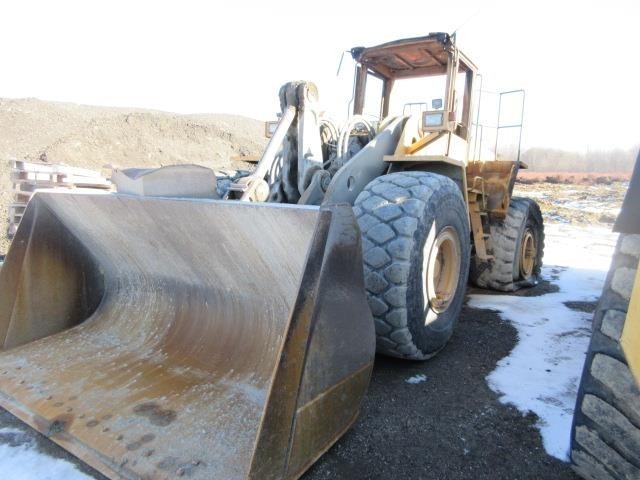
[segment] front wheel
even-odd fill
[[[461,310],[466,288],[470,258],[469,230],[466,206],[461,190],[452,180],[444,176],[425,172],[401,172],[382,176],[369,183],[356,199],[354,209],[362,233],[365,282],[369,303],[375,322],[378,351],[391,356],[418,360],[429,358],[442,349],[451,336]]]

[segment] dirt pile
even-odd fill
[[[141,167],[188,163],[200,164],[211,168],[232,170],[248,168],[247,164],[232,160],[232,156],[260,154],[266,143],[263,122],[235,115],[211,114],[181,115],[156,111],[88,106],[28,99],[0,99],[0,180],[2,187],[0,197],[0,254],[5,252],[9,245],[5,235],[7,224],[7,207],[12,201],[10,175],[10,161],[15,160],[45,161],[98,170],[109,164],[123,168],[137,166]]]

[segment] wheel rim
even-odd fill
[[[537,248],[533,231],[529,228],[527,228],[524,233],[521,247],[520,264],[520,273],[523,279],[527,279],[532,276],[534,270],[537,253]]]
[[[427,293],[430,308],[437,313],[445,311],[451,303],[455,295],[457,288],[460,274],[461,254],[460,243],[458,235],[454,228],[450,227],[445,227],[437,236],[429,251],[426,275]]]

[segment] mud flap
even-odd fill
[[[350,206],[307,207],[134,197],[123,195],[82,195],[39,193],[31,200],[0,274],[0,405],[107,476],[126,479],[170,479],[297,478],[348,429],[356,417],[370,378],[375,346],[373,324],[364,293],[360,237]]]

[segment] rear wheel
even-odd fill
[[[486,261],[473,258],[470,270],[470,280],[479,287],[503,291],[514,291],[520,288],[534,285],[538,282],[542,265],[542,260],[544,244],[544,231],[542,215],[539,206],[534,200],[528,198],[512,197],[506,219],[491,223],[490,234],[490,243],[493,249],[494,259]]]
[[[621,234],[599,305],[594,315],[592,336],[583,371],[576,404],[571,439],[571,458],[575,471],[586,479],[640,479],[640,390],[632,375],[620,344],[620,336],[623,330],[640,253],[640,235],[627,235]]]
[[[375,321],[378,351],[391,356],[413,359],[425,359],[434,355],[446,344],[452,333],[461,309],[467,282],[470,257],[469,231],[465,201],[458,186],[447,177],[425,172],[400,172],[379,177],[367,185],[355,201],[354,210],[362,233],[365,282],[369,303]]]

